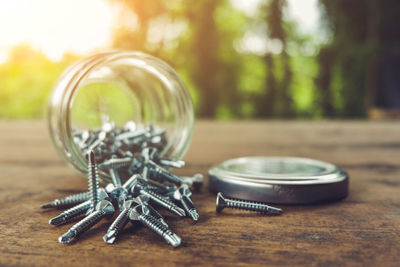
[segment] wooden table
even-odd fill
[[[359,266],[400,266],[400,122],[264,122],[197,122],[191,147],[185,158],[187,165],[179,174],[206,173],[213,164],[230,158],[251,155],[304,156],[336,163],[350,174],[350,194],[345,200],[336,203],[304,206],[279,206],[285,210],[282,216],[271,217],[240,211],[225,210],[220,214],[215,213],[215,196],[204,187],[201,192],[193,196],[201,217],[200,221],[194,225],[190,219],[181,219],[170,215],[165,219],[183,240],[183,245],[175,250],[152,232],[142,227],[128,227],[114,245],[108,245],[101,240],[110,222],[104,221],[83,235],[78,242],[71,245],[58,244],[57,238],[68,229],[69,225],[55,227],[48,224],[48,219],[56,215],[58,211],[40,209],[40,205],[55,198],[87,189],[87,182],[66,166],[56,153],[48,135],[45,121],[27,121],[23,122],[3,121],[0,125],[0,266],[35,265],[41,266],[138,265],[248,265]]]

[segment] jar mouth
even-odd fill
[[[172,159],[181,159],[187,151],[192,135],[194,123],[193,107],[190,95],[180,78],[170,66],[156,58],[140,52],[111,51],[87,58],[70,67],[60,79],[54,90],[49,111],[50,130],[56,148],[67,163],[81,175],[85,175],[87,171],[87,161],[80,148],[74,141],[73,131],[82,121],[82,117],[90,117],[79,109],[84,101],[78,102],[81,93],[87,91],[89,96],[94,84],[103,90],[100,98],[111,99],[104,92],[108,90],[115,93],[119,90],[126,92],[127,99],[131,99],[133,108],[137,113],[132,112],[124,115],[124,110],[119,107],[119,102],[123,102],[127,105],[123,96],[113,105],[105,105],[105,113],[110,112],[109,116],[116,119],[119,124],[131,115],[133,121],[139,119],[141,123],[153,123],[167,126],[168,136],[168,143],[162,154]],[[100,170],[99,175],[103,182],[110,182],[110,175]],[[118,85],[115,89],[111,87],[104,91],[105,87],[110,86],[106,82]]]

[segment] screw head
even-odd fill
[[[135,200],[126,200],[123,205],[124,209],[129,209],[135,205],[136,205],[138,204],[133,201]]]
[[[141,213],[141,205],[138,205],[130,209],[129,215],[129,219],[133,221],[135,221],[139,220],[139,217]]]
[[[113,205],[110,200],[105,199],[101,201],[100,201],[96,207],[96,210],[101,210],[108,214],[113,214],[115,211],[115,209]]]
[[[130,190],[134,198],[140,195],[140,190],[141,190],[146,187],[147,184],[146,183],[141,177],[140,175],[134,175],[135,177],[134,181],[132,182],[132,186]]]
[[[178,201],[182,199],[182,195],[180,190],[178,189],[180,188],[176,188],[173,192],[174,193],[170,196],[174,197],[172,198]]]
[[[216,212],[220,212],[224,209],[226,205],[226,201],[225,198],[221,192],[218,192],[216,202]]]
[[[108,195],[105,189],[104,188],[100,188],[98,191],[98,197],[99,201],[104,199],[108,197]]]

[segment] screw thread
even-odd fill
[[[153,178],[156,179],[160,177],[164,178],[166,180],[175,184],[180,185],[182,184],[182,180],[180,178],[169,172],[163,168],[154,163],[150,163],[153,165],[149,170],[152,175]]]
[[[129,213],[130,209],[124,209],[118,216],[110,226],[107,232],[114,230],[118,231],[124,227],[127,222],[129,218]]]
[[[166,240],[166,242],[174,246],[178,246],[177,245],[172,244],[176,242],[171,242],[171,238],[177,239],[176,238],[177,236],[171,231],[167,225],[153,217],[153,216],[145,214],[140,214],[139,219],[142,223],[155,232]],[[179,238],[179,242],[180,244],[180,240]]]
[[[145,225],[159,235],[164,238],[165,241],[169,244],[175,247],[179,246],[181,243],[181,238],[174,233],[164,224],[150,215],[145,214],[141,214],[140,216],[139,214],[139,220]]]
[[[268,205],[261,203],[257,202],[240,200],[230,199],[226,199],[226,206],[230,208],[236,209],[253,211],[265,213],[281,213],[282,211],[281,209],[272,207]]]
[[[181,201],[180,201],[185,210],[189,211],[190,210],[196,209],[193,202],[192,202],[190,198],[186,196],[182,196],[182,197]]]
[[[147,214],[141,214],[139,217],[139,219],[142,223],[162,237],[166,234],[172,233],[167,226],[163,224],[158,220],[152,216]]]
[[[158,220],[164,222],[164,218],[163,217],[157,210],[150,205],[147,205],[147,207],[149,210],[149,214]]]
[[[187,213],[194,221],[198,221],[199,219],[199,215],[197,210],[190,198],[186,196],[182,196],[182,198],[180,201],[180,202],[184,208],[184,209]]]
[[[175,213],[180,216],[184,216],[185,214],[184,210],[183,210],[175,204],[167,199],[163,197],[152,191],[146,190],[141,190],[141,194],[147,196],[156,203],[165,208]]]
[[[168,209],[172,209],[171,208],[176,205],[175,204],[165,198],[154,192],[149,190],[141,190],[140,193],[146,196],[147,196],[156,203]]]
[[[91,206],[91,202],[92,201],[88,200],[84,202],[71,208],[66,210],[59,215],[62,215],[66,221],[80,215],[86,212]]]
[[[56,206],[57,205],[56,207],[65,207],[78,204],[88,200],[89,198],[90,200],[90,193],[88,192],[84,192],[80,193],[65,197],[66,198],[58,199]]]
[[[100,165],[101,168],[111,168],[116,169],[129,166],[131,164],[132,160],[132,158],[128,157],[124,157],[126,158],[121,158],[111,159],[101,164]]]
[[[93,151],[91,151],[89,155],[88,166],[89,171],[88,174],[88,185],[91,198],[91,204],[93,209],[97,206],[98,200],[98,170]]]
[[[42,208],[64,208],[76,205],[81,203],[89,199],[91,197],[90,196],[89,192],[82,192],[84,193],[80,193],[68,196],[63,198],[57,199],[49,203],[42,205]]]
[[[75,231],[77,235],[87,230],[99,222],[102,218],[106,216],[108,214],[104,211],[102,210],[99,210],[95,211],[83,219],[71,227],[69,231]]]

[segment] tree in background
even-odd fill
[[[290,0],[267,0],[253,2],[253,12],[246,11],[241,0],[207,0],[191,2],[176,0],[131,1],[119,0],[109,0],[121,9],[118,27],[113,34],[113,47],[117,48],[142,51],[156,56],[169,63],[181,75],[194,100],[196,115],[206,118],[365,118],[370,107],[400,108],[400,32],[397,27],[400,23],[400,1],[396,0],[318,0],[325,27],[320,33],[309,33],[300,31],[296,22],[286,15]],[[0,117],[40,117],[51,89],[62,70],[79,56],[67,56],[59,62],[52,62],[43,55],[25,46],[16,47],[9,60],[0,65]],[[30,93],[26,93],[25,88],[29,88]]]
[[[192,29],[192,40],[190,43],[188,57],[190,57],[192,76],[194,82],[199,90],[200,100],[200,106],[198,113],[201,117],[211,118],[215,117],[218,105],[222,96],[221,84],[218,79],[218,75],[222,69],[218,55],[220,44],[220,40],[216,24],[214,18],[215,11],[220,1],[216,0],[205,0],[192,3],[187,17]]]
[[[114,46],[119,48],[138,49],[160,57],[167,61],[179,71],[184,68],[190,84],[196,88],[196,94],[198,98],[197,114],[202,117],[211,118],[218,116],[239,117],[243,115],[241,110],[244,100],[249,98],[253,106],[251,116],[268,117],[293,117],[295,113],[291,91],[291,81],[292,73],[290,65],[290,58],[286,50],[286,34],[284,27],[283,11],[285,4],[285,0],[276,0],[268,1],[263,5],[260,20],[268,26],[265,35],[279,43],[282,47],[279,55],[268,53],[260,59],[264,61],[266,72],[264,88],[252,100],[246,92],[239,93],[238,80],[242,74],[242,68],[243,62],[247,56],[235,50],[234,43],[243,36],[245,26],[247,22],[241,13],[234,10],[229,0],[211,0],[199,1],[186,5],[180,1],[169,1],[157,0],[150,4],[140,1],[120,1],[129,8],[138,18],[138,26],[134,29],[121,28],[115,35]],[[172,20],[180,20],[186,23],[186,31],[177,39],[179,49],[170,49],[161,45],[149,47],[148,43],[152,22],[168,15]],[[243,23],[241,24],[235,23],[235,19]],[[185,57],[181,61],[176,58]]]
[[[267,72],[265,82],[266,88],[260,97],[256,98],[257,114],[261,117],[293,117],[294,113],[293,100],[291,94],[291,84],[292,72],[290,64],[290,58],[287,52],[287,34],[284,28],[283,10],[287,1],[284,0],[272,0],[262,6],[264,17],[267,27],[266,35],[271,39],[280,44],[281,48],[279,55],[275,56],[269,51],[263,58]],[[280,79],[276,73],[278,67],[283,74]],[[278,61],[281,63],[276,67]]]
[[[217,115],[218,107],[224,105],[229,108],[229,113],[238,115],[237,110],[238,101],[236,86],[236,75],[238,71],[237,64],[231,60],[223,59],[223,50],[228,50],[232,45],[232,39],[228,46],[226,40],[230,38],[229,34],[224,35],[223,29],[217,25],[215,17],[216,9],[227,2],[222,0],[209,0],[193,2],[189,5],[181,1],[175,1],[157,0],[150,3],[141,1],[119,1],[128,7],[138,18],[138,25],[135,29],[121,28],[115,33],[114,47],[128,49],[140,50],[162,58],[175,68],[182,75],[186,82],[197,89],[191,93],[197,96],[197,114],[202,117],[213,118]],[[148,43],[154,33],[150,30],[153,23],[163,18],[168,18],[165,23],[172,23],[179,21],[186,25],[185,29],[175,41],[177,45],[173,48],[163,45],[164,39],[160,39],[157,45]]]
[[[396,66],[400,66],[400,51],[399,46],[400,34],[398,28],[400,21],[398,13],[400,9],[400,2],[395,0],[387,0],[383,1],[377,0],[337,0],[333,1],[325,0],[320,0],[321,6],[324,12],[327,25],[332,33],[332,41],[322,48],[318,56],[319,68],[319,74],[316,82],[319,93],[319,97],[324,117],[365,117],[370,109],[376,105],[385,107],[397,101],[397,108],[400,108],[400,82],[396,81],[399,71],[392,62],[398,62]],[[378,103],[381,98],[386,98],[385,103]],[[390,77],[382,79],[387,73]]]
[[[43,117],[46,111],[47,101],[56,80],[67,66],[79,58],[72,55],[65,55],[63,59],[59,62],[53,62],[46,58],[44,54],[33,49],[28,44],[21,44],[13,48],[6,63],[0,64],[0,117],[9,118],[38,118]]]

